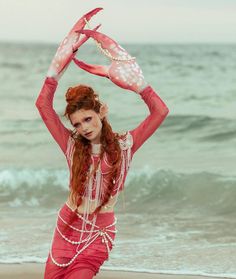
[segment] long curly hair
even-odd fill
[[[86,188],[86,183],[89,178],[89,168],[92,162],[91,155],[92,148],[89,140],[79,135],[76,130],[71,131],[71,136],[75,139],[75,144],[72,163],[72,176],[70,186],[71,191],[70,193],[73,203],[77,205],[78,208],[82,202],[82,198]],[[119,134],[112,131],[112,128],[105,116],[102,120],[102,128],[100,142],[101,140],[101,148],[100,159],[101,161],[105,153],[111,166],[108,178],[108,183],[100,205],[95,210],[93,213],[98,213],[103,206],[108,202],[114,188],[114,178],[116,180],[120,170],[121,160],[121,149],[118,141],[119,137]],[[70,87],[65,94],[67,104],[64,115],[70,120],[70,115],[76,111],[81,109],[88,110],[93,110],[98,114],[103,104],[99,100],[98,96],[91,87],[84,85],[79,85],[74,87]],[[99,164],[96,164],[94,172],[90,175],[94,175],[95,172]]]

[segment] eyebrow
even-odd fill
[[[93,116],[87,116],[83,118],[82,121],[82,122],[86,120],[88,118]],[[80,122],[75,122],[74,124],[72,123],[73,126],[77,126],[75,125],[80,124]]]

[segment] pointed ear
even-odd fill
[[[100,110],[99,114],[101,119],[102,119],[108,115],[108,108],[107,104],[103,103],[102,104],[101,108],[100,106]]]

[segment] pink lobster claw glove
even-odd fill
[[[105,35],[99,32],[92,30],[80,30],[79,33],[84,34],[88,37],[92,37],[96,42],[98,46],[104,55],[108,57],[111,61],[110,66],[95,65],[91,65],[83,62],[75,58],[72,59],[79,67],[93,74],[109,78],[111,81],[120,87],[126,89],[139,93],[148,85],[145,80],[141,69],[137,63],[136,64],[135,58],[130,56],[130,54],[112,39]]]
[[[89,12],[80,18],[73,27],[68,34],[60,44],[52,61],[47,73],[47,77],[52,77],[56,80],[58,81],[61,77],[69,65],[76,53],[79,47],[88,40],[88,37],[86,36],[80,40],[79,41],[80,35],[81,34],[75,31],[77,31],[83,29],[86,23],[87,22],[98,12],[103,9],[101,8],[97,8]],[[99,24],[94,30],[97,30],[100,26]]]

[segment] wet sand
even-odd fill
[[[0,278],[3,279],[32,279],[30,278],[37,279],[42,279],[44,271],[44,264],[0,264]],[[111,271],[101,270],[95,278],[98,279],[134,279],[132,278],[141,279],[197,279],[207,279],[211,278],[213,279],[217,279],[218,277],[195,276],[193,275],[168,275],[148,273],[134,272]]]

